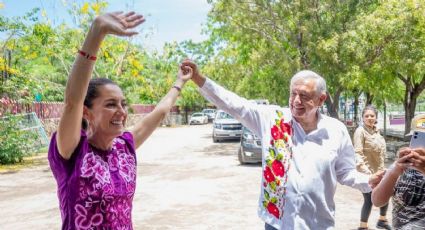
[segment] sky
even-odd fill
[[[212,7],[204,0],[108,0],[109,5],[106,11],[126,11],[133,10],[144,15],[147,21],[142,25],[143,34],[151,34],[147,38],[144,36],[139,36],[139,40],[142,39],[141,43],[149,50],[156,50],[160,51],[165,43],[174,41],[179,42],[191,39],[196,42],[207,39],[206,35],[201,34],[203,26],[206,22],[208,12]],[[49,19],[55,24],[65,23],[71,25],[73,24],[71,18],[67,12],[67,8],[63,2],[82,4],[85,0],[0,0],[0,14],[9,17],[18,16],[22,16],[27,12],[34,8],[39,8],[44,9]]]

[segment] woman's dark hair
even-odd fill
[[[93,100],[99,96],[99,87],[110,84],[114,85],[118,85],[115,82],[109,79],[105,78],[92,78],[89,83],[86,96],[84,102],[84,106],[86,106],[89,108],[91,108],[93,104]],[[87,130],[88,126],[88,122],[84,119],[83,118],[82,124],[82,128],[85,130]]]
[[[374,107],[376,106],[370,105],[368,105],[363,109],[362,113],[362,117],[363,117],[367,110],[372,110],[375,114],[376,118],[378,118],[378,110]]]
[[[377,107],[375,107],[372,105],[368,105],[363,109],[362,113],[362,117],[363,117],[366,111],[369,110],[373,111],[377,120],[378,117],[378,112],[376,108]]]
[[[89,108],[93,107],[92,106],[92,101],[96,98],[98,97],[99,91],[98,93],[98,89],[100,86],[109,85],[107,84],[117,85],[115,82],[109,79],[105,78],[94,78],[90,80],[88,87],[86,96],[83,104]]]

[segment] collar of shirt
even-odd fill
[[[376,126],[374,126],[371,128],[370,128],[364,124],[363,123],[363,127],[368,133],[373,134],[378,132],[378,130]]]
[[[324,123],[322,115],[318,112],[317,113],[318,118],[317,129],[310,132],[310,133],[306,134],[304,130],[300,124],[294,119],[292,119],[294,131],[294,138],[295,143],[303,144],[306,141],[312,141],[321,144],[321,143],[323,139],[327,139],[329,138],[329,134],[328,133],[327,128]]]

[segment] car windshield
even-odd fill
[[[205,109],[201,112],[206,113],[214,113],[214,110],[206,109]]]
[[[244,126],[243,127],[243,132],[246,133],[252,133],[251,130],[250,130]]]
[[[217,116],[218,119],[234,119],[231,115],[224,112],[220,112]]]
[[[204,115],[200,113],[194,113],[193,115],[192,113],[192,117],[199,117]]]

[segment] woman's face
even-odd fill
[[[375,125],[376,121],[376,115],[374,111],[369,109],[365,111],[363,115],[363,121],[365,125],[369,127],[373,127]]]
[[[98,87],[98,97],[93,100],[91,108],[86,108],[87,117],[86,117],[89,121],[93,134],[110,137],[115,137],[121,135],[124,130],[125,125],[128,113],[126,101],[121,89],[116,85],[110,84],[109,84]]]

